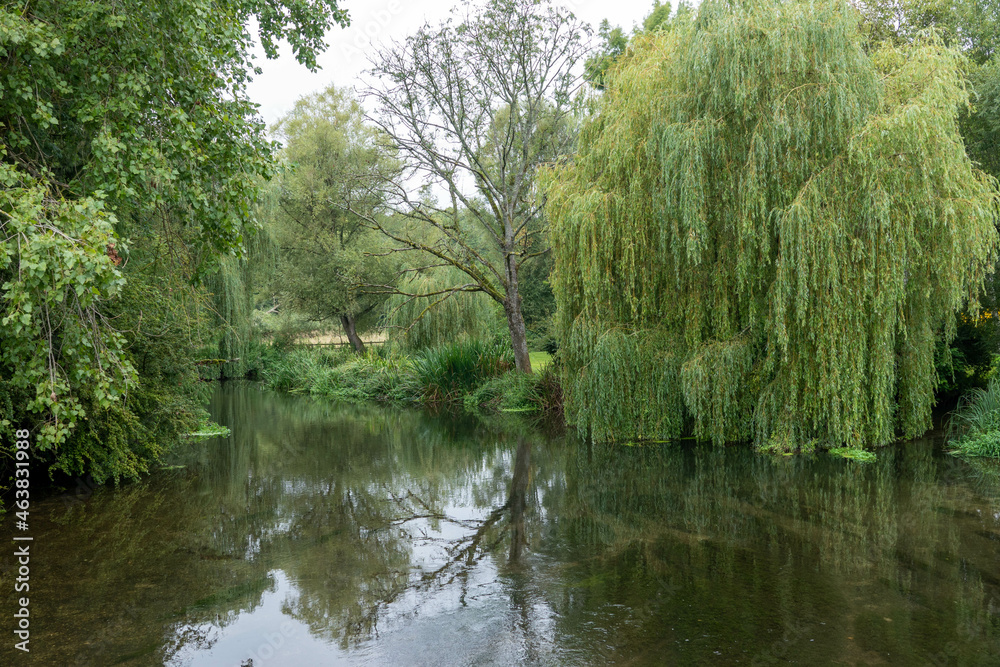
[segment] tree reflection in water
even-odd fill
[[[422,412],[340,405],[229,386],[216,394],[211,410],[234,433],[230,439],[191,445],[180,459],[185,468],[69,506],[54,498],[39,513],[37,541],[46,545],[38,582],[37,664],[186,664],[216,647],[243,619],[262,618],[269,598],[283,591],[277,616],[302,623],[329,661],[351,661],[383,646],[389,663],[394,642],[422,646],[442,662],[489,660],[572,664],[783,661],[912,664],[984,664],[1000,652],[1000,511],[995,471],[937,455],[929,440],[881,450],[876,463],[865,466],[821,456],[772,459],[743,449],[666,445],[611,448],[544,436],[529,429],[430,416]],[[478,639],[462,629],[473,627],[486,639]]]

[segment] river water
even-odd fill
[[[33,508],[31,654],[14,654],[9,633],[0,650],[0,665],[147,665],[245,667],[336,665],[684,665],[775,664],[1000,665],[1000,470],[944,455],[940,440],[924,439],[880,450],[876,463],[862,464],[824,455],[769,458],[742,447],[717,448],[689,443],[613,447],[584,444],[573,435],[544,433],[515,420],[492,423],[383,407],[344,405],[265,391],[253,385],[227,384],[216,391],[210,411],[233,435],[183,446],[172,465],[137,484],[91,490],[85,485]],[[13,610],[9,572],[0,599]]]

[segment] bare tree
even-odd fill
[[[467,2],[454,10],[452,18],[436,27],[425,25],[404,42],[383,49],[374,57],[372,73],[380,82],[366,92],[379,108],[373,119],[393,140],[406,167],[402,177],[394,182],[389,198],[395,210],[412,224],[390,226],[383,217],[367,216],[368,222],[395,242],[390,252],[417,252],[426,266],[451,265],[468,279],[432,295],[412,293],[411,297],[437,296],[441,301],[461,291],[481,291],[504,306],[518,370],[531,373],[518,281],[521,265],[548,251],[542,212],[544,201],[536,189],[534,177],[538,165],[568,152],[573,141],[572,102],[581,80],[575,65],[585,53],[589,28],[547,0],[485,0],[479,3]],[[423,190],[448,192],[444,203],[410,193],[416,183]]]

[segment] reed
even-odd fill
[[[414,359],[413,368],[417,385],[421,388],[423,401],[430,403],[447,403],[461,401],[463,396],[485,380],[499,376],[514,368],[514,356],[510,343],[497,339],[486,341],[472,339],[426,349]]]
[[[968,392],[960,399],[959,404],[949,419],[949,444],[954,448],[953,453],[964,456],[1000,458],[1000,380],[993,378],[985,389],[974,389]]]

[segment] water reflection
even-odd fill
[[[525,527],[525,513],[527,501],[527,494],[530,466],[531,445],[528,439],[522,436],[518,440],[518,444],[511,483],[511,488],[508,501],[511,531],[509,559],[512,563],[518,561],[527,542]]]
[[[771,664],[793,660],[810,664],[990,664],[1000,652],[1000,506],[996,467],[974,467],[936,453],[930,440],[880,452],[878,463],[865,466],[824,457],[764,458],[745,450],[671,446],[608,448],[548,437],[519,426],[430,417],[424,413],[339,405],[230,385],[214,397],[211,411],[234,432],[231,438],[190,446],[178,455],[183,468],[116,491],[100,491],[83,504],[52,498],[37,514],[38,580],[31,583],[36,610],[30,659],[16,665],[247,665],[408,664]]]

